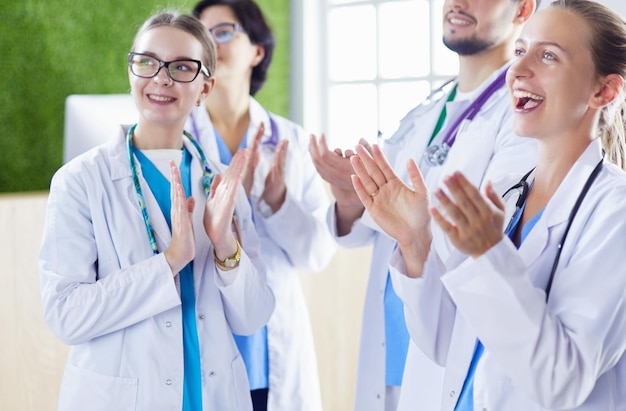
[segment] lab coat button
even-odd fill
[[[209,377],[213,377],[217,374],[213,371],[210,371],[209,373]]]
[[[172,325],[170,321],[166,321],[165,324],[165,326],[169,328]]]
[[[166,381],[166,385],[170,385],[172,384],[172,380],[171,379],[167,379]]]
[[[206,319],[205,318],[205,315],[201,314],[200,316],[199,314],[199,319],[202,320]]]
[[[382,398],[381,397],[380,393],[379,395],[378,393],[376,397],[378,398],[376,399],[378,399]]]
[[[451,396],[449,397],[454,397],[455,395],[455,391],[453,391],[455,390],[451,391],[449,395]]]

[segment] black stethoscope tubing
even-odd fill
[[[550,274],[546,288],[546,301],[548,300],[550,293],[553,281],[559,262],[562,250],[569,231],[575,217],[584,199],[597,176],[601,170],[603,163],[601,159],[589,176],[578,197],[572,209],[568,218],[568,222],[565,230],[557,246],[557,252],[553,262]],[[516,203],[516,209],[509,223],[509,227],[513,222],[515,216],[519,211],[525,202],[529,192],[529,187],[526,181],[534,169],[533,168],[516,184],[507,190],[502,197],[504,197],[513,190],[517,190],[521,188],[522,192]]]

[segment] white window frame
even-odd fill
[[[346,7],[372,5],[377,9],[384,3],[403,0],[359,0],[339,5],[330,5],[327,0],[291,0],[291,42],[290,47],[291,69],[290,92],[290,117],[301,125],[308,131],[317,135],[329,132],[329,89],[335,85],[351,84],[351,81],[330,81],[328,72],[327,37],[328,28],[327,23],[329,11],[334,7]],[[432,91],[451,77],[453,73],[436,74],[433,67],[435,63],[434,54],[435,47],[444,48],[441,39],[441,16],[443,0],[428,0],[429,6],[430,46],[428,52],[430,56],[430,67],[426,75],[386,79],[381,77],[378,69],[377,76],[370,81],[357,81],[356,84],[370,83],[378,88],[381,84],[405,81],[427,81]],[[332,147],[349,148],[343,141],[333,142],[333,135],[328,135]],[[413,107],[419,104],[424,96],[416,97]],[[393,114],[399,121],[407,112]],[[377,101],[379,125],[381,110]],[[452,71],[456,73],[456,65]]]

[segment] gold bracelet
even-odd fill
[[[240,261],[241,255],[241,248],[240,243],[236,240],[237,249],[235,255],[231,257],[227,257],[225,260],[220,260],[216,253],[215,248],[213,249],[214,259],[217,264],[221,267],[225,269],[231,269],[237,267]]]

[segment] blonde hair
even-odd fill
[[[182,14],[176,11],[169,10],[154,15],[147,19],[138,31],[133,41],[131,51],[134,51],[135,46],[137,39],[146,32],[154,28],[163,26],[176,28],[190,34],[194,37],[201,43],[203,50],[202,63],[208,70],[211,75],[215,72],[216,62],[216,47],[214,42],[208,31],[200,21],[193,16]]]

